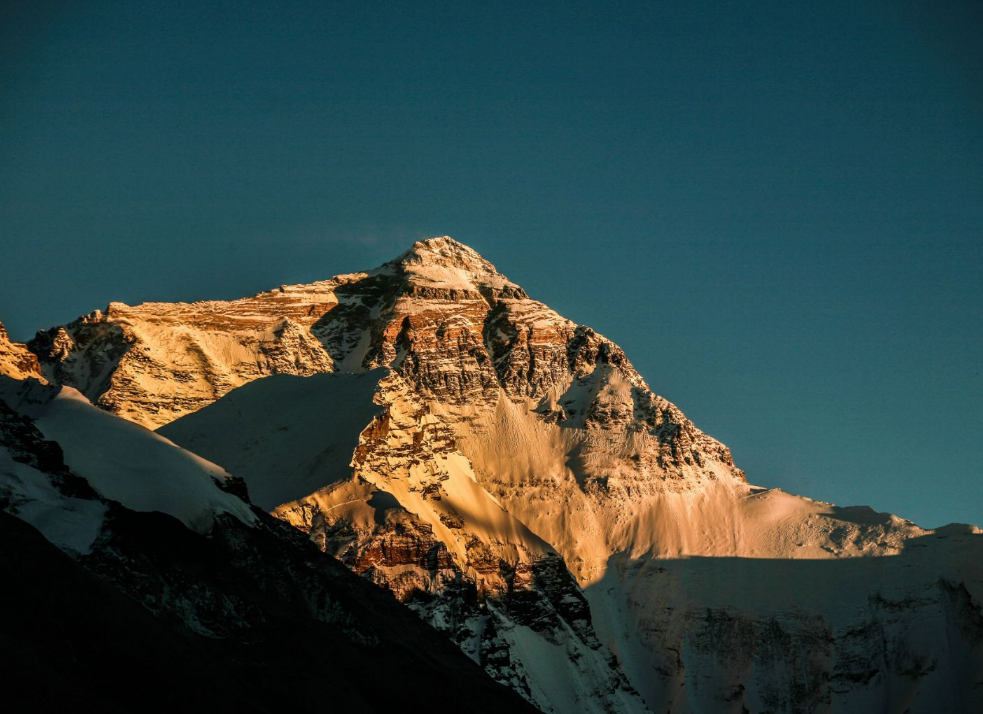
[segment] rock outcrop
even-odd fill
[[[45,381],[41,374],[40,364],[36,356],[24,345],[12,342],[4,326],[0,322],[0,374],[18,380],[33,378],[41,381]]]

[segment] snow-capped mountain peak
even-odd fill
[[[30,344],[49,380],[76,387],[105,410],[159,430],[161,435],[246,481],[260,506],[308,534],[319,547],[407,602],[493,674],[545,711],[791,712],[836,710],[933,711],[932,706],[983,706],[983,694],[966,683],[983,671],[983,618],[980,614],[980,534],[970,528],[939,534],[871,509],[844,508],[749,484],[728,450],[651,389],[616,343],[535,301],[474,250],[446,236],[421,241],[379,268],[224,302],[122,305],[40,333]]]
[[[471,248],[447,236],[441,236],[418,241],[408,250],[397,258],[384,265],[380,270],[400,272],[408,284],[435,288],[479,292],[483,289],[495,291],[509,290],[524,295],[522,289],[499,272],[492,264]]]

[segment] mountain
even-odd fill
[[[43,331],[29,344],[47,380],[75,388],[103,409],[136,422],[244,480],[258,506],[298,529],[358,574],[388,589],[501,681],[544,711],[797,712],[918,712],[983,710],[983,536],[975,526],[952,526],[932,531],[864,507],[844,508],[750,485],[725,446],[700,431],[678,408],[652,391],[617,344],[539,304],[471,249],[445,236],[415,243],[406,253],[378,268],[225,303],[112,305],[69,324]]]

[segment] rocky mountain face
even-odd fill
[[[841,508],[749,484],[723,445],[700,431],[679,409],[652,391],[617,344],[539,304],[471,249],[445,236],[415,243],[405,254],[379,268],[229,302],[119,305],[41,333],[29,344],[47,380],[76,388],[101,408],[147,427],[245,481],[256,504],[301,532],[356,573],[388,590],[449,637],[493,678],[508,685],[543,711],[798,712],[854,711],[921,712],[983,710],[983,575],[980,530],[969,526],[927,531],[899,518],[863,508]]]
[[[28,346],[39,359],[44,373],[54,383],[75,387],[96,405],[136,423],[153,428],[202,407],[250,380],[270,374],[312,374],[333,369],[330,357],[308,329],[331,304],[331,288],[320,283],[298,289],[284,288],[244,300],[179,305],[148,303],[133,308],[121,303],[111,303],[104,312],[97,310],[67,325],[40,331]]]

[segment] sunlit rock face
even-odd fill
[[[19,380],[31,378],[43,381],[39,362],[36,356],[24,345],[12,342],[4,326],[0,322],[0,375]]]
[[[978,628],[982,583],[979,530],[927,531],[896,517],[862,508],[844,508],[750,485],[725,446],[700,431],[678,408],[653,392],[619,347],[590,328],[573,323],[531,298],[470,248],[444,236],[423,241],[379,268],[227,302],[117,306],[40,334],[31,344],[48,379],[76,386],[105,409],[148,426],[245,480],[256,504],[307,533],[318,546],[415,609],[477,661],[544,711],[797,712],[855,711],[932,712],[940,700],[955,711],[983,707],[983,629]]]
[[[44,374],[54,382],[77,388],[96,405],[151,429],[206,405],[240,385],[262,376],[281,373],[306,375],[331,370],[332,360],[308,329],[326,307],[317,301],[331,299],[331,293],[316,285],[301,293],[285,288],[238,301],[185,304],[147,303],[134,307],[112,302],[104,312],[97,310],[69,324],[40,331],[28,346],[39,357]]]

